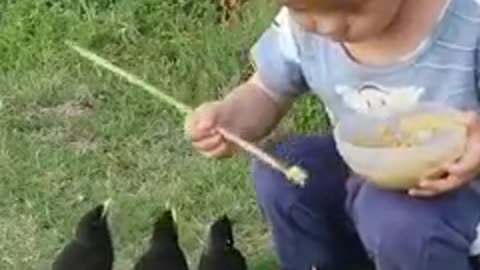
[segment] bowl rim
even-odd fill
[[[422,102],[409,109],[401,110],[397,112],[393,112],[383,117],[379,117],[374,115],[363,114],[363,113],[351,115],[346,117],[347,120],[341,120],[334,125],[333,133],[336,144],[344,145],[354,149],[380,152],[399,153],[405,154],[408,153],[431,149],[431,144],[426,144],[414,146],[402,147],[365,147],[356,145],[349,141],[342,139],[340,132],[345,121],[351,120],[358,116],[365,118],[378,119],[376,120],[384,121],[392,117],[397,118],[408,115],[413,115],[417,112],[429,112],[427,108],[440,109],[437,113],[445,115],[452,115],[452,117],[461,117],[461,111],[450,106],[447,106],[441,103],[429,102]],[[452,131],[461,132],[464,139],[467,135],[467,127],[464,125],[457,125],[453,128],[451,128]],[[422,110],[425,107],[427,111]]]

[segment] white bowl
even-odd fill
[[[461,116],[459,112],[442,104],[422,103],[412,109],[383,116],[369,116],[358,114],[349,116],[341,120],[334,129],[334,135],[338,151],[352,171],[363,177],[368,181],[380,187],[390,189],[408,189],[416,186],[420,177],[441,166],[460,157],[465,149],[466,141],[466,126],[458,124],[452,125],[437,132],[420,144],[411,147],[367,146],[360,146],[353,142],[364,141],[371,142],[379,137],[379,131],[383,127],[388,126],[394,128],[399,127],[399,120],[406,116],[413,116],[425,113],[436,116],[449,117],[453,120]]]

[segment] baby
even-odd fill
[[[465,111],[465,123],[469,130],[468,146],[460,159],[421,178],[418,187],[405,192],[383,190],[364,181],[349,170],[338,154],[331,135],[294,136],[276,146],[276,155],[305,168],[310,176],[304,189],[293,186],[278,172],[258,161],[253,162],[253,177],[259,206],[271,228],[278,257],[282,270],[306,270],[314,267],[319,270],[363,269],[363,265],[374,264],[378,270],[473,270],[470,259],[472,254],[480,253],[475,242],[480,216],[480,123],[478,119],[480,80],[480,0],[282,0],[283,7],[273,23],[259,39],[252,50],[257,71],[247,82],[237,87],[223,99],[201,105],[187,119],[187,129],[194,146],[208,157],[229,157],[236,153],[236,147],[220,135],[216,128],[221,126],[251,141],[257,141],[269,134],[290,108],[296,97],[308,92],[317,95],[325,104],[333,124],[346,115],[357,112],[369,113],[415,105],[418,101],[436,101]]]

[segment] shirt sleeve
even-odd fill
[[[268,95],[278,101],[291,99],[300,95],[307,91],[307,86],[301,69],[297,43],[294,36],[291,19],[286,8],[282,8],[271,25],[261,36],[251,50],[251,56],[258,75],[261,81],[265,87]]]

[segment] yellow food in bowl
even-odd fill
[[[464,152],[466,144],[467,130],[460,118],[460,112],[443,104],[424,103],[406,111],[396,112],[380,117],[357,114],[346,117],[337,123],[334,129],[334,137],[340,154],[352,171],[371,183],[383,188],[404,190],[415,186],[421,176],[432,170],[456,159]]]
[[[414,132],[420,130],[427,130],[434,131],[439,129],[450,128],[457,126],[462,124],[461,120],[456,117],[452,116],[441,115],[435,114],[420,114],[418,115],[410,116],[405,118],[400,121],[400,130],[407,132]]]
[[[436,114],[419,114],[421,115],[408,116],[400,119],[397,131],[390,127],[384,126],[379,129],[378,135],[371,138],[368,141],[364,139],[356,140],[353,144],[358,146],[375,148],[376,147],[399,148],[408,148],[418,146],[432,138],[437,131],[452,128],[462,123],[457,118],[450,116],[445,116]]]

